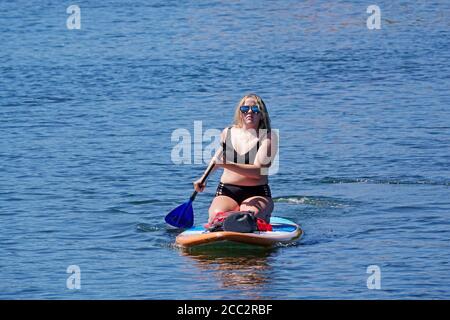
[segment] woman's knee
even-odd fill
[[[217,196],[213,201],[208,211],[209,213],[209,223],[213,220],[217,213],[231,211],[240,209],[239,208],[239,206],[236,201],[228,197],[222,196]]]
[[[268,222],[270,221],[270,217],[273,210],[274,206],[272,199],[264,198],[258,198],[254,197],[256,198],[251,198],[247,200],[242,203],[239,210],[242,211],[253,211],[255,216]]]
[[[217,213],[221,211],[220,206],[212,204],[211,205],[208,211],[209,217],[209,221],[210,221],[214,218]]]

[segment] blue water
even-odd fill
[[[81,7],[81,30],[68,30],[66,25],[68,1],[0,1],[0,299],[15,299],[435,299],[449,298],[450,292],[450,40],[450,5],[448,1],[376,1],[382,13],[381,30],[369,30],[366,25],[368,1],[75,1]],[[190,198],[191,182],[200,176],[206,165],[192,162],[178,166],[171,159],[173,131],[182,127],[194,135],[194,121],[202,121],[203,131],[223,128],[231,123],[235,104],[246,92],[260,93],[268,107],[274,128],[280,129],[279,172],[269,178],[278,215],[298,222],[306,233],[299,243],[268,250],[186,252],[173,246],[178,231],[167,226],[162,218],[172,209]],[[198,196],[194,204],[196,222],[203,223],[220,175],[211,176],[206,192]],[[381,270],[381,289],[368,289],[366,269],[373,264]],[[79,265],[81,289],[67,289],[69,265]]]

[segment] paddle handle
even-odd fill
[[[215,165],[215,161],[214,161],[208,166],[207,170],[204,175],[201,181],[199,182],[202,184],[204,183],[211,172]],[[195,198],[198,193],[197,191],[194,191],[190,198],[190,200],[191,202],[195,200]]]

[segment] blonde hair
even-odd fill
[[[266,129],[267,132],[270,132],[271,128],[270,122],[270,118],[265,104],[261,97],[253,93],[251,93],[246,95],[241,99],[236,107],[234,117],[234,125],[239,128],[243,128],[243,123],[241,115],[240,107],[244,104],[246,99],[250,98],[254,98],[256,101],[256,105],[260,108],[261,118],[258,129]]]

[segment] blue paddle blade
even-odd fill
[[[189,201],[181,205],[174,209],[165,217],[165,221],[169,224],[175,227],[182,228],[189,228],[193,226],[194,220],[193,209],[191,199]]]

